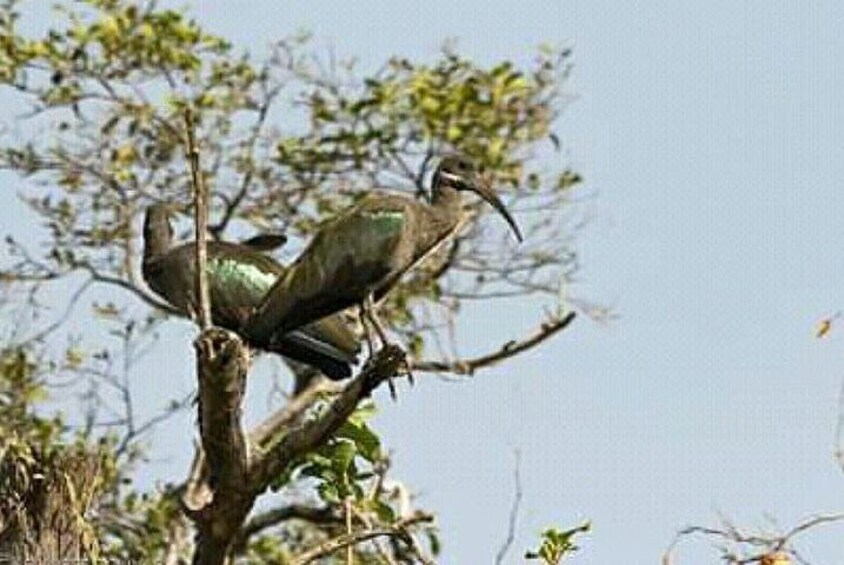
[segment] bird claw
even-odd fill
[[[395,403],[397,400],[397,393],[394,381],[394,377],[392,375],[387,378],[387,382],[391,398]]]
[[[374,375],[387,375],[386,379],[390,392],[391,397],[395,402],[397,399],[397,393],[394,381],[396,375],[401,374],[409,376],[412,383],[412,376],[409,371],[409,364],[407,354],[400,346],[391,343],[387,343],[375,354],[368,359],[364,368],[365,371],[372,371]]]
[[[414,376],[412,372],[410,363],[406,352],[397,346],[394,346],[401,352],[402,358],[398,370],[401,376],[407,377],[408,381],[411,386],[415,385]],[[397,397],[395,385],[394,383],[395,375],[393,375],[388,378],[388,385],[392,400],[397,402]]]

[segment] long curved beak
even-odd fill
[[[491,187],[485,182],[480,180],[471,184],[467,187],[477,194],[497,210],[504,218],[510,226],[515,234],[519,242],[523,241],[522,235],[518,226],[513,218],[502,202]]]

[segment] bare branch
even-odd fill
[[[207,253],[206,236],[208,227],[208,211],[205,188],[199,161],[199,151],[195,137],[193,112],[189,107],[185,107],[184,117],[187,134],[186,139],[187,145],[186,149],[191,175],[194,194],[195,222],[196,282],[196,295],[198,299],[196,317],[200,327],[203,331],[211,325],[210,295],[205,267],[207,263]]]
[[[577,317],[574,311],[563,316],[544,323],[531,335],[520,341],[511,341],[503,345],[498,350],[488,354],[473,358],[454,361],[420,361],[411,363],[413,371],[436,372],[449,372],[461,375],[470,375],[480,368],[487,367],[519,354],[540,344],[567,327]]]
[[[242,537],[247,538],[286,521],[295,519],[317,524],[339,524],[343,521],[330,507],[315,507],[297,504],[273,509],[256,515],[245,524],[241,532]]]
[[[209,228],[215,238],[221,237],[238,208],[248,193],[255,171],[254,166],[249,166],[244,173],[238,192],[227,203],[222,217],[219,222]],[[264,99],[258,108],[258,115],[253,125],[248,139],[245,144],[248,157],[252,159],[258,139],[265,123],[271,107],[281,91],[281,87],[277,85],[265,92]]]
[[[70,317],[73,312],[78,301],[89,287],[94,280],[88,279],[77,289],[73,293],[69,299],[63,313],[58,319],[42,330],[22,341],[24,345],[34,342],[39,341],[63,325]]]
[[[844,379],[843,379],[839,395],[838,406],[838,416],[835,434],[835,456],[838,464],[842,471],[844,471]]]
[[[721,540],[726,545],[720,546],[721,558],[731,565],[748,565],[752,563],[772,563],[771,556],[785,554],[801,559],[798,553],[792,544],[796,536],[818,526],[844,520],[844,514],[816,515],[781,534],[747,533],[741,530],[727,519],[723,517],[721,527],[690,526],[680,531],[663,554],[662,561],[663,565],[671,565],[673,550],[683,538],[694,535],[700,535]]]
[[[250,538],[278,525],[291,520],[301,520],[312,524],[325,525],[339,524],[343,521],[330,507],[316,507],[299,504],[290,504],[292,505],[272,509],[255,515],[242,527],[233,544],[233,553],[237,554],[243,552]]]
[[[171,315],[183,316],[182,313],[170,305],[156,299],[127,280],[114,276],[104,274],[100,272],[91,265],[87,263],[80,263],[75,266],[88,272],[94,282],[117,286],[126,290],[133,294],[147,304]],[[62,275],[57,273],[56,278]]]
[[[337,384],[323,380],[315,383],[293,398],[283,407],[253,428],[250,432],[250,444],[256,446],[263,446],[275,437],[290,428],[321,395],[331,392],[338,393],[343,389]]]
[[[341,549],[380,537],[390,537],[404,540],[409,546],[414,547],[406,528],[421,523],[429,523],[433,521],[433,516],[429,514],[419,513],[414,516],[397,522],[390,526],[363,530],[349,534],[345,534],[328,540],[292,559],[289,565],[306,565],[318,559],[329,555]]]
[[[514,542],[517,522],[519,510],[523,494],[520,471],[520,467],[521,459],[520,452],[516,449],[515,456],[514,476],[515,494],[509,516],[507,537],[497,553],[495,563],[499,565],[504,562],[504,558]]]

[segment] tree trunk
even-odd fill
[[[0,563],[47,563],[94,561],[99,554],[96,533],[84,516],[99,491],[100,457],[83,451],[66,448],[49,455],[39,454],[16,438],[0,443],[0,536]]]

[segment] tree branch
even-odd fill
[[[208,213],[205,188],[199,162],[199,151],[195,137],[193,112],[190,107],[185,107],[184,116],[186,131],[186,150],[189,163],[194,194],[195,218],[195,248],[197,269],[195,283],[198,302],[195,306],[197,310],[195,314],[200,327],[203,331],[211,325],[210,298],[206,269],[207,259],[207,252],[206,237],[208,226]]]
[[[471,375],[478,369],[490,366],[521,353],[540,344],[567,327],[576,317],[576,312],[570,312],[564,316],[555,318],[542,324],[535,332],[528,337],[520,341],[511,341],[501,346],[498,350],[488,354],[473,358],[454,361],[420,361],[411,363],[413,371],[432,372],[449,372],[461,375]]]
[[[415,546],[407,530],[410,526],[421,523],[429,523],[433,521],[433,515],[423,513],[419,513],[411,517],[397,521],[394,525],[358,531],[351,534],[346,534],[332,538],[297,556],[290,561],[290,565],[306,565],[318,559],[329,555],[341,549],[366,541],[380,537],[390,537],[402,539],[411,547]]]
[[[249,458],[247,438],[241,423],[242,405],[250,360],[248,351],[236,334],[214,327],[204,330],[196,342],[199,383],[199,421],[202,444],[209,472],[208,483],[212,493],[210,502],[192,514],[198,530],[195,564],[220,564],[224,562],[235,536],[253,504],[256,494],[248,488]]]
[[[318,524],[340,524],[342,520],[330,507],[315,507],[297,504],[273,509],[254,516],[241,530],[245,538],[289,520],[296,519]]]
[[[754,563],[774,563],[772,557],[783,554],[800,558],[792,543],[795,537],[804,532],[824,524],[838,522],[844,519],[844,514],[830,514],[811,517],[782,534],[746,533],[723,517],[721,527],[690,526],[680,531],[663,554],[662,559],[663,565],[672,565],[674,550],[681,540],[692,535],[700,535],[723,540],[725,545],[720,547],[721,558],[731,565],[748,565]]]
[[[298,504],[291,505],[272,509],[254,516],[241,528],[233,545],[236,553],[243,550],[251,537],[289,520],[300,520],[315,524],[325,525],[330,524],[341,524],[342,520],[330,507],[315,507]]]
[[[496,565],[502,564],[515,539],[516,526],[523,493],[520,470],[520,465],[521,461],[520,452],[516,449],[515,454],[514,479],[514,484],[515,491],[514,498],[509,515],[507,537],[497,552],[495,561]]]
[[[265,490],[270,483],[283,472],[288,465],[299,457],[325,442],[347,419],[355,409],[360,401],[369,396],[374,389],[386,380],[395,376],[406,361],[405,353],[395,345],[388,345],[343,389],[339,396],[330,403],[325,411],[317,417],[307,421],[289,431],[278,443],[256,461],[251,476],[251,488],[258,493]]]
[[[324,379],[313,384],[299,394],[290,399],[288,403],[256,426],[249,432],[250,444],[254,446],[264,446],[275,437],[290,428],[320,396],[326,393],[338,393],[343,389],[336,383],[328,382]]]

